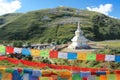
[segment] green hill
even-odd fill
[[[9,23],[10,23],[20,16],[21,15],[23,14],[21,13],[12,13],[10,14],[6,14],[2,16],[0,16],[0,27],[3,27]]]
[[[0,24],[0,40],[26,40],[44,42],[58,41],[61,42],[65,40],[70,41],[70,39],[74,36],[74,32],[76,29],[77,25],[78,24],[76,23],[79,19],[81,23],[81,27],[86,37],[91,40],[105,40],[120,39],[120,20],[115,19],[107,16],[106,15],[95,12],[93,12],[85,10],[81,10],[73,8],[63,7],[59,7],[51,9],[47,9],[41,10],[28,12],[24,14],[7,14],[7,16],[3,15],[4,16],[0,16],[1,23]],[[3,18],[3,23],[2,21]],[[5,21],[7,22],[4,22]]]

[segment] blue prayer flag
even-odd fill
[[[27,56],[30,55],[30,49],[26,48],[23,48],[22,50],[22,54]]]
[[[80,72],[80,77],[83,78],[89,77],[91,74],[89,71],[87,72]]]
[[[120,62],[120,56],[115,56],[115,62]]]
[[[68,52],[67,58],[70,59],[77,59],[77,53],[72,52]]]
[[[97,70],[96,75],[100,76],[101,75],[106,75],[106,71],[98,71]]]

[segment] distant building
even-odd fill
[[[32,44],[31,47],[32,48],[40,49],[44,49],[50,46],[50,44]]]
[[[51,45],[49,44],[31,44],[30,46],[24,45],[23,46],[23,47],[27,47],[35,49],[45,49],[49,47],[51,47]]]

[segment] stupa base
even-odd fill
[[[80,46],[73,46],[71,45],[67,47],[70,49],[90,49],[92,48],[88,45]]]

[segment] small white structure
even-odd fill
[[[90,47],[87,45],[87,41],[88,41],[83,35],[83,33],[80,28],[80,24],[79,26],[80,23],[78,21],[78,26],[76,32],[75,30],[75,35],[72,39],[71,42],[72,40],[72,44],[69,45],[68,48],[73,49],[82,49]]]

